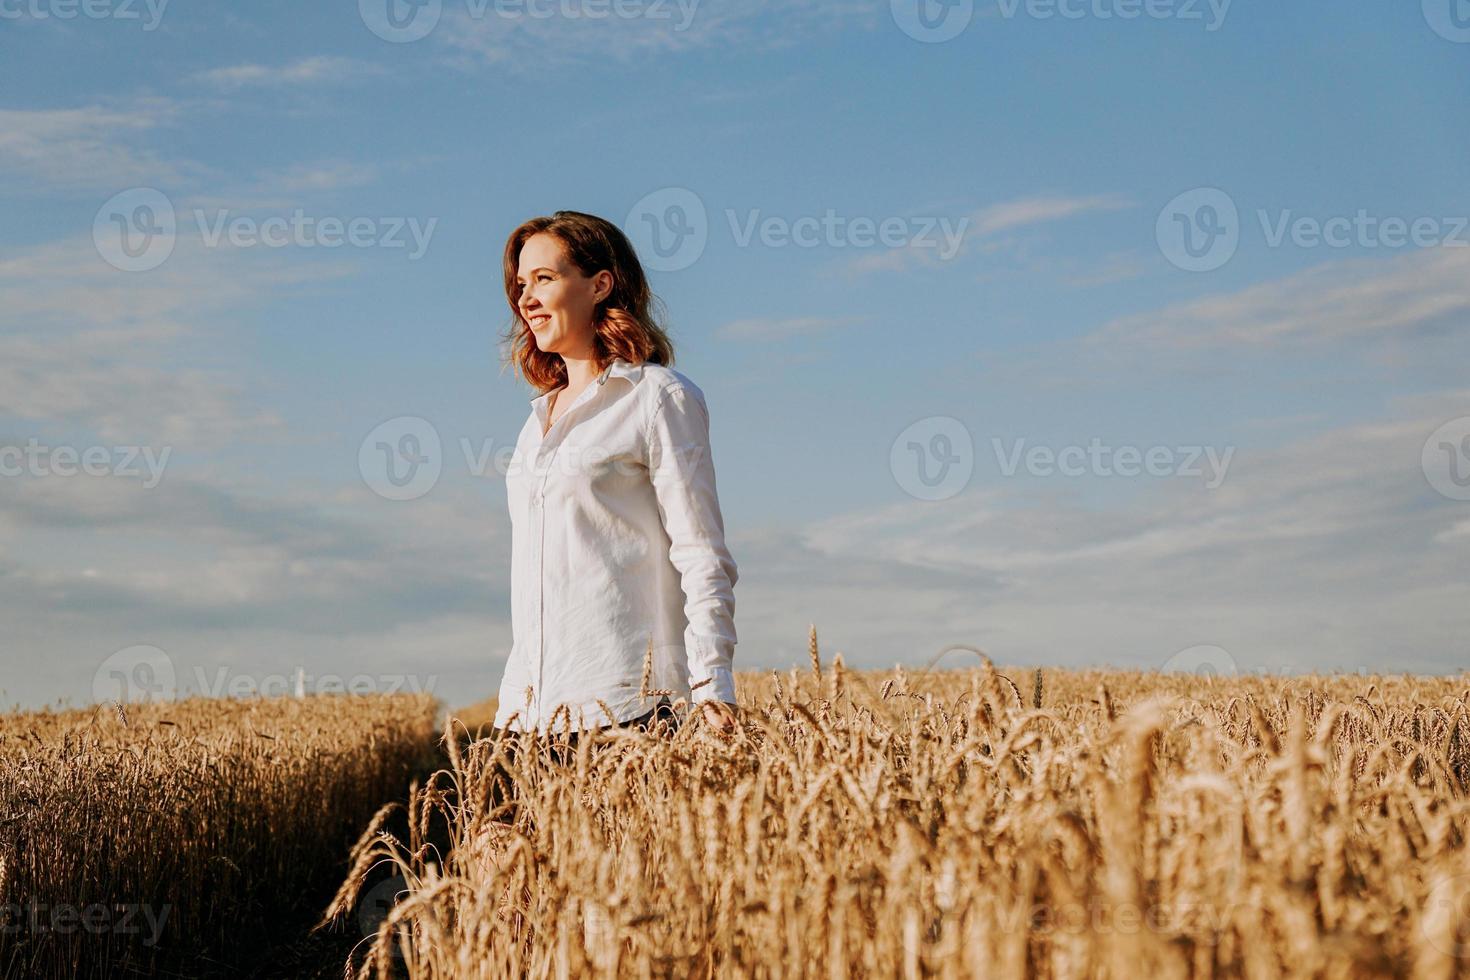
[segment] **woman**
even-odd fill
[[[641,725],[672,715],[669,698],[686,699],[715,731],[729,735],[738,727],[733,672],[735,563],[726,546],[709,441],[709,421],[703,392],[673,367],[673,347],[650,309],[655,302],[635,251],[620,229],[604,219],[570,210],[526,221],[511,234],[504,252],[505,289],[513,312],[510,359],[537,390],[506,474],[512,528],[512,646],[500,689],[495,729],[544,732]]]

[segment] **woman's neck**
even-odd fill
[[[595,354],[579,357],[570,357],[562,354],[563,363],[566,369],[568,391],[577,392],[596,379],[601,369],[596,360]]]

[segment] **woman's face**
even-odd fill
[[[590,277],[583,274],[566,256],[560,240],[543,231],[528,238],[520,250],[517,277],[521,290],[518,309],[534,335],[537,346],[543,352],[585,356],[593,346],[593,317],[597,303],[610,295],[613,282],[611,272],[602,269]]]

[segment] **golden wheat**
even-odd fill
[[[106,977],[179,968],[194,976],[206,965],[255,951],[272,939],[272,930],[313,914],[301,906],[341,876],[343,852],[383,801],[402,795],[432,749],[436,701],[425,695],[362,698],[323,695],[301,699],[205,700],[0,716],[0,978]]]
[[[1048,669],[1034,674],[1029,706],[1008,674],[985,663],[976,671],[843,672],[837,691],[790,677],[741,675],[743,732],[725,742],[696,721],[669,738],[622,731],[586,734],[567,762],[554,762],[545,740],[523,735],[512,762],[493,738],[473,740],[417,794],[417,824],[407,840],[368,833],[326,920],[352,909],[361,869],[378,859],[394,863],[411,887],[353,969],[418,978],[531,976],[1074,977],[1460,977],[1469,963],[1470,679],[1379,676],[1226,677]],[[520,795],[512,823],[491,809],[488,780],[506,764]],[[431,824],[446,830],[456,845],[448,855],[426,847]],[[812,635],[812,680],[820,669]]]

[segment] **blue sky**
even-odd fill
[[[1470,391],[1465,380],[1470,289],[1469,11],[1461,0],[1356,5],[1088,0],[1084,3],[809,0],[394,2],[256,3],[0,0],[0,451],[0,607],[4,702],[92,701],[145,663],[191,691],[306,674],[430,688],[454,704],[494,693],[509,644],[509,528],[500,473],[472,458],[513,444],[534,393],[498,363],[507,313],[497,263],[506,234],[524,218],[570,207],[617,220],[650,256],[655,226],[674,250],[650,278],[668,308],[678,367],[706,392],[730,548],[739,565],[737,669],[802,663],[808,623],[854,667],[926,663],[947,644],[975,644],[1006,664],[1459,671],[1470,632]],[[420,418],[440,440],[438,481],[413,499],[385,499],[360,451],[370,432],[402,432]],[[18,461],[26,445],[94,452],[97,473]],[[140,256],[121,251],[119,227],[159,229]],[[332,222],[357,228],[356,242],[333,245]],[[1152,471],[1112,461],[1153,451]]]

